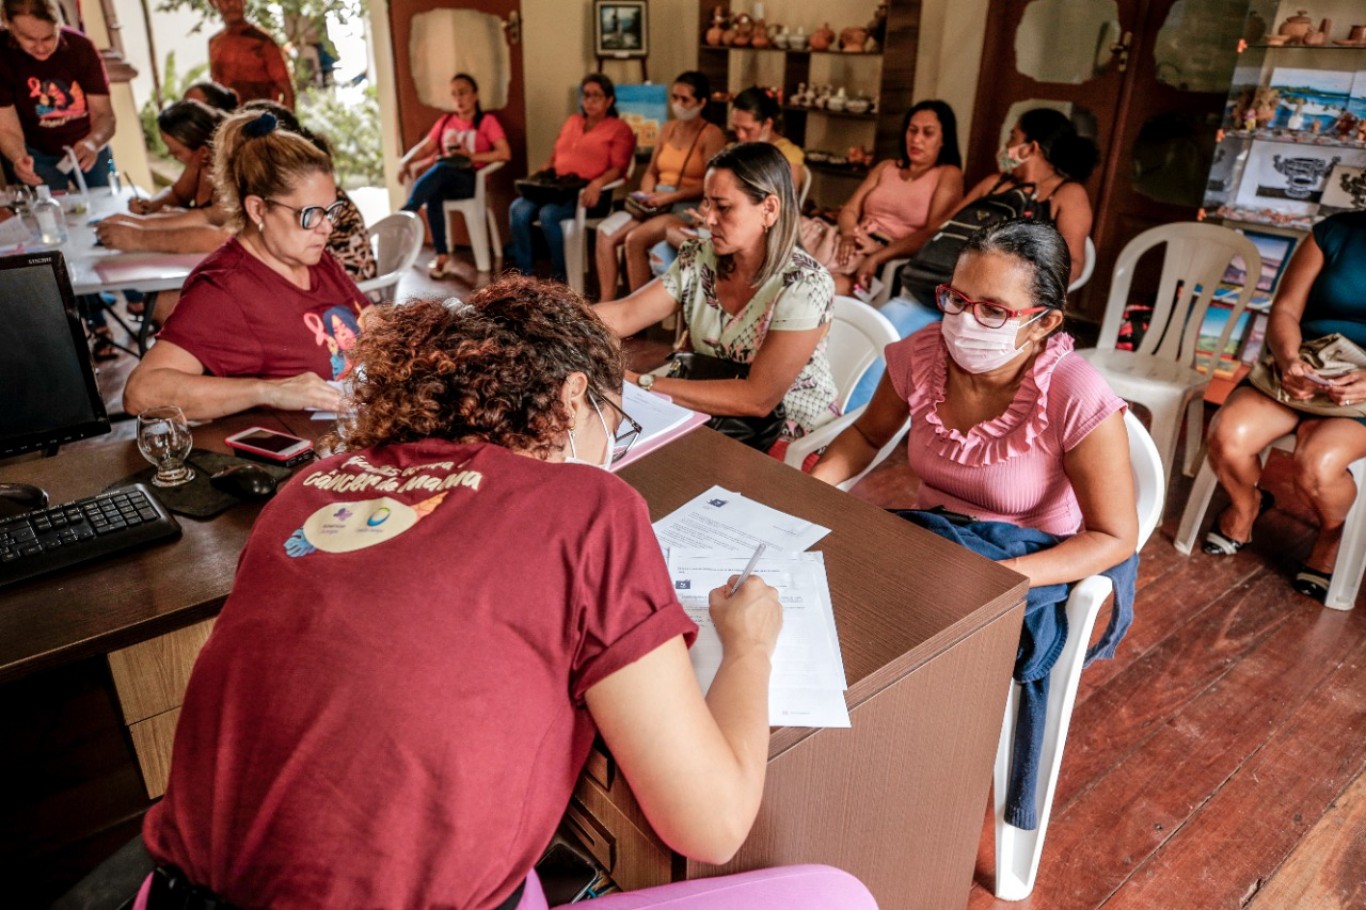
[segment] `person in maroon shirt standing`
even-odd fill
[[[3,0],[1,7],[5,28],[0,29],[0,150],[17,180],[32,186],[43,184],[65,191],[72,176],[58,167],[67,159],[66,148],[72,148],[88,186],[107,186],[111,158],[107,145],[115,132],[116,122],[103,63],[92,42],[78,31],[62,26],[61,12],[56,0]]]
[[[721,666],[704,698],[686,651],[698,630],[678,601],[642,497],[605,469],[631,445],[634,423],[621,411],[622,358],[615,340],[578,295],[557,284],[512,277],[475,292],[467,302],[425,300],[377,310],[354,352],[363,375],[339,433],[344,451],[301,471],[260,514],[244,550],[230,597],[194,667],[179,718],[166,797],[147,814],[142,837],[159,870],[147,879],[135,910],[181,907],[545,909],[547,902],[532,867],[557,830],[596,736],[601,734],[655,833],[673,849],[710,864],[725,864],[743,843],[759,809],[769,755],[768,686],[783,611],[776,592],[757,577],[710,592],[710,618],[722,648]],[[855,879],[827,866],[797,866],[601,898],[601,908],[873,910],[873,899]]]
[[[277,101],[292,109],[295,105],[295,95],[288,66],[278,45],[270,34],[246,20],[244,0],[212,0],[226,27],[209,39],[209,58],[211,79],[237,92],[240,104],[255,100]]]
[[[360,313],[369,303],[336,259],[327,254],[327,241],[345,204],[338,199],[329,158],[305,138],[278,128],[275,115],[247,110],[226,120],[215,134],[215,173],[219,175],[220,201],[237,235],[204,259],[187,280],[180,301],[154,345],[130,376],[124,394],[125,407],[132,413],[156,405],[178,405],[191,419],[210,419],[259,406],[296,410],[336,410],[340,395],[328,381],[348,377],[350,352],[359,334]]]

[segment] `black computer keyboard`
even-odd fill
[[[15,517],[0,519],[0,587],[42,574],[84,563],[118,552],[180,535],[181,529],[175,519],[144,485],[136,484],[124,489],[46,508],[33,510]]]

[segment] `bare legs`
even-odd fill
[[[596,243],[596,264],[599,281],[599,302],[606,302],[617,299],[617,286],[619,275],[618,252],[624,244],[627,275],[627,292],[633,292],[648,283],[653,277],[649,263],[649,251],[656,244],[665,239],[670,229],[683,226],[684,222],[674,214],[664,214],[643,222],[630,222],[615,233],[605,236],[599,231]]]
[[[1294,458],[1296,488],[1314,509],[1320,528],[1306,565],[1327,574],[1332,571],[1345,518],[1358,492],[1347,467],[1351,462],[1366,456],[1366,427],[1351,419],[1301,419],[1304,415],[1275,402],[1252,388],[1236,389],[1213,420],[1208,441],[1211,464],[1232,505],[1218,518],[1217,529],[1233,541],[1248,541],[1261,502],[1256,485],[1262,471],[1258,453],[1277,438],[1293,431],[1298,435]]]

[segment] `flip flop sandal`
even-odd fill
[[[1226,535],[1219,530],[1219,523],[1217,519],[1215,526],[1207,533],[1202,546],[1202,551],[1208,555],[1219,556],[1229,556],[1234,555],[1251,542],[1251,538],[1244,541],[1237,541]],[[1273,507],[1275,503],[1275,498],[1269,491],[1259,490],[1261,500],[1256,518],[1254,522]]]
[[[1297,573],[1292,581],[1292,587],[1296,592],[1311,597],[1321,603],[1325,602],[1329,587],[1331,583],[1331,574],[1325,573],[1301,563]]]
[[[445,263],[439,263],[439,261],[434,259],[428,264],[428,274],[431,279],[436,280],[441,280],[446,277],[454,274],[449,258]]]

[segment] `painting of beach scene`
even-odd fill
[[[1278,67],[1273,70],[1270,86],[1279,93],[1279,103],[1271,126],[1296,130],[1312,130],[1316,123],[1321,131],[1326,131],[1348,106],[1357,76],[1356,71],[1320,70]]]
[[[1253,242],[1261,257],[1261,273],[1256,283],[1256,290],[1269,293],[1273,291],[1295,244],[1295,237],[1242,229],[1238,230]],[[1242,256],[1235,256],[1231,261],[1222,279],[1224,283],[1241,288],[1246,282],[1246,265]]]
[[[1361,70],[1356,73],[1348,104],[1347,110],[1359,119],[1366,119],[1366,70]]]

